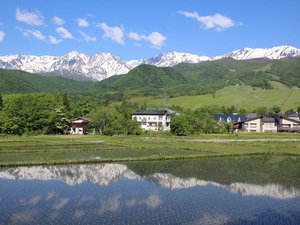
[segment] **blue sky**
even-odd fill
[[[109,52],[126,60],[148,58],[169,51],[177,51],[209,56],[221,55],[237,49],[247,47],[256,48],[260,47],[264,48],[282,45],[290,45],[300,48],[300,0],[253,0],[249,1],[233,0],[113,0],[106,1],[98,0],[54,0],[48,1],[44,0],[1,0],[0,29],[0,55],[17,54],[48,55],[62,55],[74,50],[90,55],[102,52]]]

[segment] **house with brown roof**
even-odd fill
[[[71,127],[70,134],[88,134],[90,131],[90,125],[92,121],[90,118],[84,116],[80,116],[80,117],[75,118],[71,120]]]

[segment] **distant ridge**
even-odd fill
[[[237,60],[243,60],[263,58],[270,59],[295,58],[300,56],[300,49],[287,45],[270,48],[245,48],[233,51],[227,54],[220,56],[211,57],[173,51],[156,56],[148,59],[125,61],[120,58],[109,53],[102,53],[96,54],[91,57],[77,51],[73,51],[63,56],[43,56],[21,55],[16,55],[0,56],[0,68],[7,69],[21,70],[33,73],[45,74],[47,76],[52,76],[57,75],[80,80],[90,80],[99,81],[110,77],[114,75],[126,74],[131,70],[141,64],[147,64],[159,67],[171,67],[181,63],[197,63],[205,61],[212,61],[230,57]]]

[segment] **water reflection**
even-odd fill
[[[238,193],[247,196],[264,196],[281,199],[285,199],[294,198],[300,196],[300,190],[294,187],[289,188],[278,184],[273,184],[259,185],[236,182],[228,185],[222,184],[212,181],[202,180],[191,177],[192,178],[180,178],[168,173],[155,173],[151,175],[146,175],[142,176],[129,169],[125,164],[95,164],[93,165],[80,165],[58,166],[53,166],[45,167],[41,166],[29,167],[21,167],[10,169],[0,171],[0,178],[14,180],[60,180],[71,186],[82,184],[86,182],[103,186],[106,186],[112,183],[118,182],[119,179],[124,179],[146,181],[154,183],[161,187],[173,190],[190,188],[198,186],[207,186],[209,185],[229,190],[234,193]],[[37,196],[29,200],[34,206],[41,198]],[[53,193],[49,193],[49,195],[56,195]]]
[[[300,224],[300,207],[299,170],[294,171],[299,167],[299,158],[282,157],[278,158],[270,157],[247,158],[236,158],[142,163],[116,164],[77,165],[61,166],[43,166],[8,168],[0,170],[0,224],[51,224],[55,223],[80,224],[86,223],[109,224],[222,224]],[[277,173],[283,169],[290,170],[284,178],[278,178],[272,173]],[[224,171],[221,177],[218,169],[213,169],[217,164]],[[239,164],[247,168],[238,170]]]

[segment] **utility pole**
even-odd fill
[[[166,93],[164,93],[163,98],[163,106],[162,104],[163,108],[166,108],[167,98]]]

